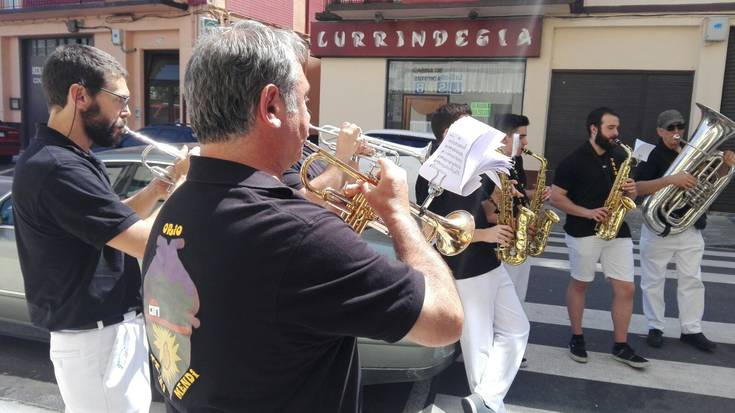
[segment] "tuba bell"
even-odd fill
[[[726,141],[735,135],[735,122],[723,115],[704,105],[697,103],[701,111],[701,120],[690,140],[665,173],[666,177],[686,170],[699,181],[694,188],[687,190],[670,185],[647,197],[642,205],[644,222],[654,233],[664,236],[683,232],[696,222],[729,183],[735,171],[735,167],[731,167],[726,175],[719,176],[718,171],[724,162],[723,153],[717,149]]]

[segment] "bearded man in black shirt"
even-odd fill
[[[704,242],[701,232],[706,227],[706,215],[702,215],[694,225],[683,232],[673,235],[656,234],[644,224],[641,229],[640,247],[641,265],[641,285],[643,300],[643,311],[648,323],[649,330],[647,342],[650,346],[658,348],[663,346],[663,332],[665,324],[665,313],[664,290],[668,263],[675,259],[677,279],[677,299],[681,331],[680,340],[704,351],[711,352],[717,346],[703,334],[701,325],[704,309],[704,285],[701,278],[701,263],[704,251]],[[636,176],[638,195],[650,195],[670,185],[685,189],[693,189],[698,183],[697,179],[685,171],[670,175],[664,175],[681,151],[686,131],[686,126],[683,116],[677,110],[671,109],[659,114],[657,121],[657,133],[660,139],[646,161],[638,167]],[[725,150],[723,170],[719,173],[725,173],[735,162],[735,153]]]
[[[572,334],[569,346],[571,359],[584,364],[588,358],[582,327],[586,290],[590,282],[594,281],[597,262],[600,261],[605,278],[610,282],[613,293],[611,310],[614,343],[612,353],[614,359],[636,368],[648,367],[649,361],[638,355],[627,343],[627,335],[633,309],[634,285],[633,246],[628,223],[623,223],[615,239],[605,240],[596,237],[595,225],[607,218],[610,212],[604,205],[621,164],[627,155],[612,142],[619,136],[618,130],[620,123],[618,115],[609,108],[602,107],[594,110],[587,117],[587,140],[561,162],[556,171],[552,188],[551,202],[554,206],[566,213],[564,229],[566,233],[565,240],[568,247],[571,277],[567,292],[567,307],[570,319]],[[625,196],[635,198],[637,185],[628,177],[622,187]]]

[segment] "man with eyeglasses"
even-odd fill
[[[148,412],[151,400],[148,355],[142,315],[141,274],[137,258],[141,258],[157,212],[152,212],[159,201],[168,197],[169,185],[156,180],[129,199],[122,201],[113,190],[105,166],[90,149],[93,144],[109,148],[118,142],[130,113],[128,106],[129,95],[125,69],[106,52],[86,45],[60,46],[46,61],[42,75],[43,88],[48,100],[49,116],[47,125],[39,125],[36,135],[18,161],[12,185],[17,246],[31,321],[36,326],[50,331],[50,355],[56,378],[67,412]],[[170,172],[174,177],[181,178],[188,171],[188,158],[177,163]]]
[[[702,333],[701,321],[704,309],[704,285],[701,278],[701,263],[704,251],[704,242],[701,232],[706,227],[706,215],[703,214],[693,226],[680,234],[659,236],[643,224],[641,230],[640,244],[641,274],[641,287],[643,298],[643,309],[649,328],[647,342],[650,347],[659,348],[663,346],[663,332],[665,324],[665,313],[664,290],[668,263],[673,260],[676,264],[677,286],[677,299],[681,331],[680,340],[706,352],[712,352],[717,346]],[[657,122],[657,133],[660,139],[646,161],[638,167],[636,177],[637,191],[640,196],[652,194],[670,185],[674,185],[683,189],[693,189],[699,181],[686,171],[671,175],[665,175],[666,171],[680,153],[685,142],[686,126],[684,118],[678,110],[670,109],[660,113]],[[729,167],[735,163],[735,153],[725,150],[724,163]]]

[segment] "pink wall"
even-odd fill
[[[294,9],[292,0],[229,0],[227,3],[227,9],[242,16],[288,28],[293,28],[293,17]]]

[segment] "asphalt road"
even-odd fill
[[[611,325],[609,312],[610,288],[600,277],[589,289],[585,317],[585,332],[591,361],[584,366],[573,361],[566,355],[569,331],[563,295],[568,281],[568,258],[562,235],[557,233],[552,238],[544,256],[533,259],[526,309],[532,324],[528,350],[529,367],[520,371],[506,399],[509,412],[633,412],[670,413],[700,411],[715,413],[735,412],[735,301],[735,251],[707,249],[703,266],[703,279],[707,289],[703,330],[719,346],[714,354],[703,353],[680,342],[675,295],[676,281],[670,273],[666,281],[667,323],[664,348],[650,349],[645,343],[646,326],[642,315],[640,290],[636,295],[629,343],[654,364],[644,371],[636,371],[611,359],[609,355],[611,344]],[[62,404],[55,386],[46,344],[0,336],[0,411],[25,413],[61,411]],[[460,359],[434,379],[426,382],[366,386],[364,390],[364,413],[445,413],[461,412],[459,400],[469,391]],[[636,274],[640,273],[636,246]],[[161,412],[161,406],[157,403],[152,411]]]

